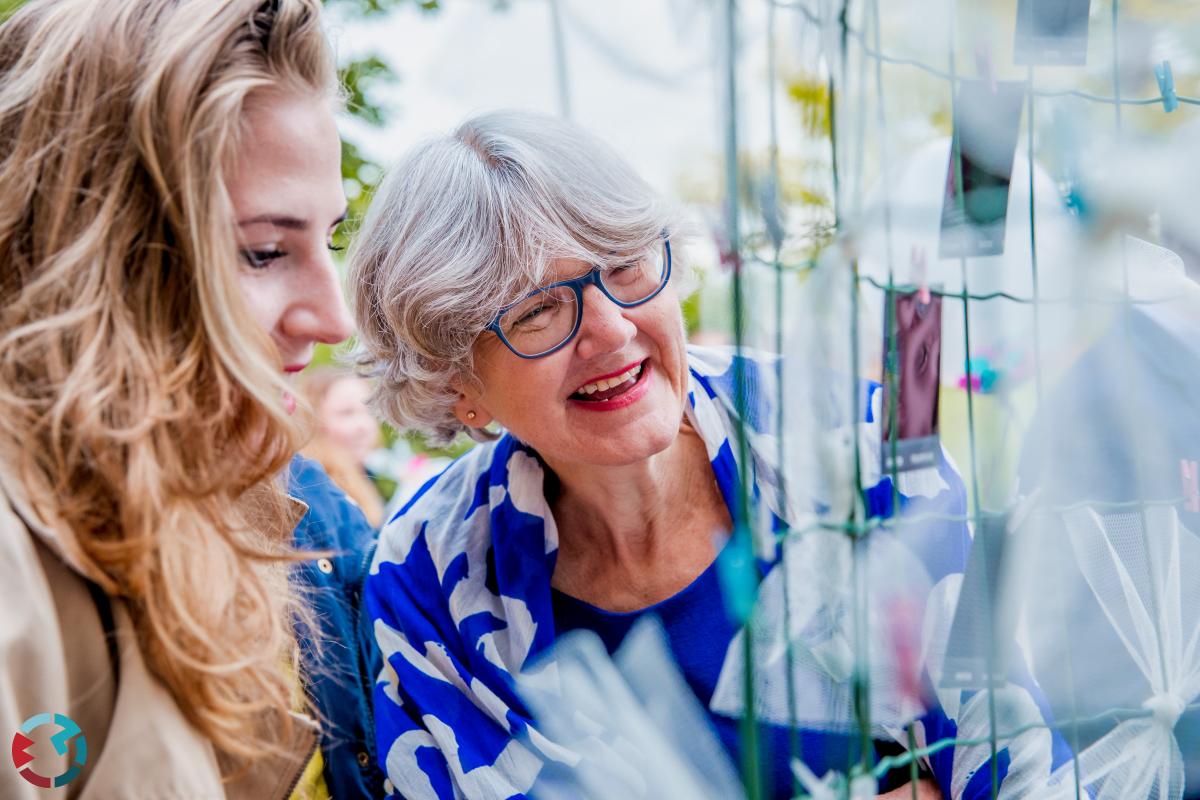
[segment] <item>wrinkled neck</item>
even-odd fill
[[[690,426],[684,424],[670,446],[662,451],[638,462],[612,467],[570,466],[554,470],[556,483],[551,502],[559,529],[560,547],[585,546],[617,563],[650,560],[670,542],[681,521],[697,508],[709,504],[716,489],[704,442]]]

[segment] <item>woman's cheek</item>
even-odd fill
[[[279,279],[268,271],[264,274],[244,270],[239,277],[242,290],[250,315],[263,331],[275,338],[279,337],[286,300]]]

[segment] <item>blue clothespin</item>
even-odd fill
[[[1168,60],[1164,60],[1159,64],[1154,66],[1154,71],[1162,98],[1163,107],[1166,113],[1171,113],[1178,107],[1179,103],[1175,88],[1172,70]]]

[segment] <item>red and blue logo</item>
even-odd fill
[[[41,788],[53,788],[65,786],[79,775],[87,759],[87,743],[84,735],[77,724],[67,716],[60,714],[41,713],[28,718],[12,738],[12,757],[14,765],[26,781]],[[31,764],[36,758],[28,749],[37,743],[31,736],[42,726],[57,726],[58,731],[49,738],[58,756],[68,756],[74,740],[74,756],[68,759],[67,769],[56,776],[48,777],[34,770]]]

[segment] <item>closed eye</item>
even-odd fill
[[[287,255],[286,253],[276,248],[268,250],[264,250],[244,249],[239,252],[242,258],[252,269],[264,269],[272,262]]]
[[[612,266],[606,270],[606,274],[604,278],[606,285],[623,287],[636,284],[643,274],[642,262],[634,261]]]
[[[545,301],[525,311],[516,322],[517,326],[531,321],[541,314],[548,310],[550,303]]]

